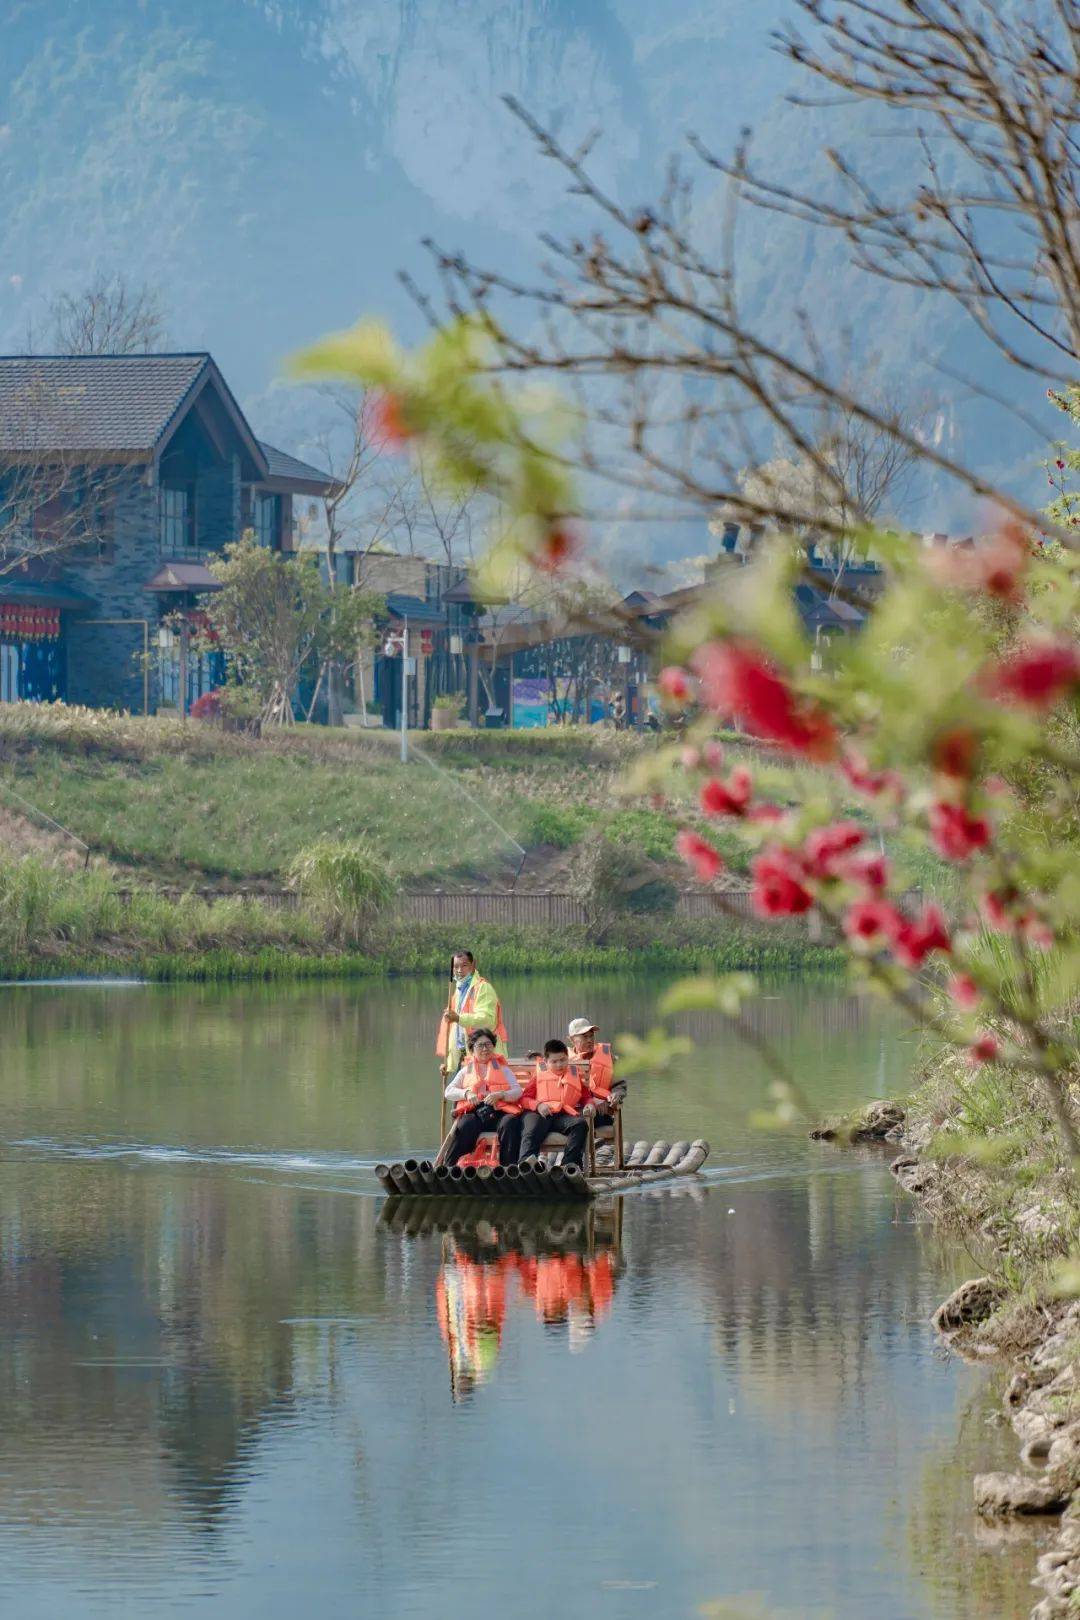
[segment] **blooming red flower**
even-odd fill
[[[565,568],[582,550],[582,537],[566,524],[552,522],[546,530],[538,546],[531,556],[535,567],[545,573],[556,574]]]
[[[889,885],[891,870],[887,857],[879,853],[867,851],[858,853],[838,864],[837,873],[848,881],[864,885],[868,889],[876,892],[884,890]]]
[[[700,881],[711,881],[723,870],[724,863],[720,855],[711,844],[689,829],[684,829],[676,836],[675,845],[678,854],[694,871]]]
[[[988,675],[987,684],[990,695],[1012,702],[1039,709],[1049,709],[1080,683],[1080,651],[1073,642],[1048,641],[1030,643],[998,664]]]
[[[955,862],[966,860],[974,853],[988,844],[991,836],[990,824],[984,817],[973,815],[963,806],[947,801],[938,801],[930,808],[929,819],[931,842],[944,859]]]
[[[758,651],[739,642],[712,642],[697,651],[692,662],[700,677],[707,702],[721,715],[741,718],[752,733],[792,752],[823,762],[833,758],[837,750],[837,735],[831,719],[821,709],[800,700]]]
[[[686,703],[690,697],[690,683],[686,671],[677,666],[668,666],[661,671],[657,681],[657,685],[662,696],[676,703]]]
[[[854,943],[874,944],[886,939],[891,939],[902,925],[903,920],[892,905],[880,899],[864,899],[853,903],[846,912],[842,924],[845,935]]]
[[[967,1050],[968,1061],[974,1065],[979,1065],[994,1061],[999,1055],[1001,1048],[998,1038],[992,1032],[984,1031],[978,1035]]]
[[[752,777],[748,768],[740,766],[732,771],[726,783],[714,778],[706,782],[702,789],[700,799],[702,811],[711,816],[724,816],[729,815],[739,817],[745,815],[752,795]]]
[[[978,751],[978,738],[968,727],[958,727],[941,735],[935,740],[932,750],[932,762],[936,771],[945,776],[960,781],[967,781],[971,779]]]
[[[887,770],[876,772],[870,769],[864,756],[850,749],[841,760],[841,769],[848,782],[859,792],[871,797],[876,797],[890,790],[900,791],[902,787],[901,779],[895,772]]]
[[[842,861],[863,843],[865,834],[858,825],[850,821],[844,821],[811,831],[807,836],[804,847],[804,858],[808,874],[819,879],[841,876]]]
[[[943,915],[937,905],[926,906],[918,919],[910,921],[901,917],[891,937],[892,950],[897,961],[903,966],[913,970],[921,968],[927,956],[935,951],[950,952],[951,940]]]
[[[947,983],[946,989],[955,1006],[962,1011],[970,1011],[976,1006],[980,998],[980,992],[977,984],[970,974],[959,973],[952,976]]]
[[[771,846],[756,857],[751,865],[753,883],[750,901],[757,915],[766,919],[803,914],[813,906],[813,896],[802,881],[805,875],[801,862],[793,852],[781,846]]]
[[[377,442],[392,448],[402,448],[414,435],[408,421],[401,396],[393,392],[386,392],[376,395],[371,408],[371,435]]]

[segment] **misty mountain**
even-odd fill
[[[421,323],[395,279],[400,267],[424,273],[423,237],[464,249],[475,260],[519,271],[537,262],[536,234],[575,217],[557,169],[543,162],[499,98],[512,92],[570,145],[599,126],[593,170],[621,199],[641,202],[658,184],[666,157],[692,130],[723,151],[751,124],[759,161],[779,175],[805,182],[827,141],[855,140],[882,187],[904,181],[911,148],[890,138],[880,113],[796,110],[785,101],[791,69],[769,45],[769,30],[786,14],[782,0],[392,0],[9,0],[0,13],[0,45],[6,70],[0,98],[0,329],[7,350],[22,350],[50,295],[104,269],[161,287],[175,348],[210,348],[260,431],[304,453],[310,402],[280,385],[282,358],[320,333],[374,311],[415,337]],[[842,243],[775,216],[758,216],[742,227],[743,305],[757,320],[791,329],[798,304],[915,391],[943,399],[938,430],[984,463],[1026,484],[1038,445],[1001,410],[943,403],[963,392],[935,367],[1001,385],[994,364],[952,311],[875,284],[847,267]],[[707,537],[640,533],[632,544],[659,556],[707,549]],[[718,230],[718,177],[701,174],[696,205],[702,231]],[[966,515],[939,492],[912,520],[936,528]]]

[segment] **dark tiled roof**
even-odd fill
[[[435,605],[405,593],[389,592],[385,598],[387,611],[391,616],[401,619],[407,617],[413,621],[435,625],[445,623],[446,617],[445,612]]]
[[[152,452],[205,367],[212,363],[207,353],[115,356],[28,356],[0,357],[0,451],[52,450]]]
[[[332,475],[263,441],[258,442],[268,465],[269,475],[272,479],[315,484],[329,488],[334,482]]]

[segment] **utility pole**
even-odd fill
[[[400,752],[400,762],[404,765],[408,760],[408,738],[407,734],[409,681],[408,620],[406,615],[404,622],[404,628],[401,638],[402,660]]]

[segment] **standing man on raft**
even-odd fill
[[[441,1060],[441,1074],[445,1078],[457,1072],[466,1055],[468,1035],[477,1028],[491,1029],[496,1035],[496,1053],[503,1057],[508,1056],[507,1033],[499,1000],[493,986],[477,972],[474,954],[468,950],[457,950],[452,957],[452,979],[447,1006],[443,1014],[436,1046],[436,1053]]]

